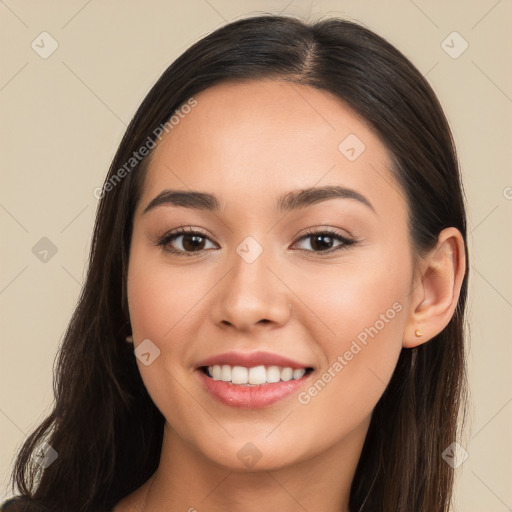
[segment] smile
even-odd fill
[[[287,382],[293,380],[297,380],[303,377],[310,368],[294,369],[290,367],[268,366],[268,367],[261,365],[248,368],[242,366],[220,365],[204,367],[201,369],[214,380],[226,382],[236,385],[254,386],[280,382]]]
[[[198,368],[195,373],[201,381],[203,387],[209,395],[224,404],[232,407],[256,409],[267,407],[297,392],[304,387],[312,372],[312,368],[294,369],[288,367],[266,366],[247,367],[224,365],[207,366]]]

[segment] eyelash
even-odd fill
[[[327,229],[316,230],[310,229],[303,235],[294,242],[294,245],[299,242],[308,238],[319,235],[326,235],[330,238],[333,238],[343,243],[342,244],[332,248],[322,251],[314,251],[306,249],[300,249],[301,252],[313,253],[322,255],[329,254],[339,250],[346,249],[351,246],[355,245],[358,241],[355,239],[342,236],[338,233],[330,229],[326,228]],[[175,231],[167,234],[160,238],[155,245],[160,247],[165,251],[180,256],[188,257],[195,256],[203,250],[192,252],[183,251],[175,249],[169,246],[170,242],[184,235],[198,235],[211,241],[207,235],[201,231],[196,229],[180,227]]]

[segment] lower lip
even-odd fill
[[[252,408],[261,408],[272,405],[297,391],[309,379],[311,372],[298,379],[285,382],[283,381],[253,386],[238,385],[227,382],[212,379],[198,369],[197,372],[206,390],[221,402],[227,405],[235,407]]]

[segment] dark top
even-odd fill
[[[17,512],[18,508],[16,505],[20,501],[18,498],[14,497],[9,499],[0,505],[0,512]]]
[[[0,512],[21,512],[22,508],[18,505],[22,502],[22,496],[15,496],[2,503],[0,503]]]

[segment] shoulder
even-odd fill
[[[30,500],[30,499],[23,495],[18,495],[8,499],[0,504],[0,512],[40,512],[47,511],[47,509]]]
[[[20,505],[21,500],[20,497],[13,497],[2,503],[0,503],[0,512],[17,512],[21,510]]]
[[[0,504],[0,512],[42,512],[43,510],[47,511],[47,509],[33,504],[29,505],[25,497],[21,495],[12,497]]]

